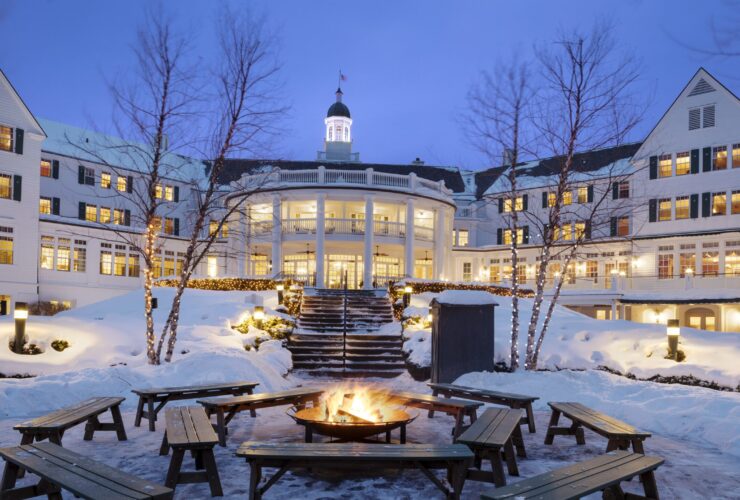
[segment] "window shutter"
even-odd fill
[[[52,214],[55,215],[60,215],[60,198],[56,197],[52,198]]]
[[[548,208],[548,192],[543,192],[542,195],[542,208],[544,209]]]
[[[497,231],[497,244],[500,245],[502,244],[503,238],[503,232],[502,228],[498,228]]]
[[[593,201],[594,193],[594,189],[593,185],[589,185],[587,188],[587,201],[588,203],[592,203]]]
[[[501,213],[503,212],[504,203],[504,199],[503,198],[499,198],[498,201],[498,212]]]
[[[708,193],[702,193],[702,217],[709,217],[711,214],[711,193],[707,192]]]
[[[24,138],[24,130],[16,127],[15,132],[15,153],[21,155],[23,154]]]
[[[174,218],[174,234],[175,236],[179,236],[180,234],[180,222],[179,218]]]
[[[700,108],[689,109],[689,113],[688,117],[689,119],[688,130],[695,130],[700,128],[700,116],[701,112]]]
[[[650,180],[657,179],[657,156],[651,156],[649,159],[649,178]]]
[[[84,202],[79,202],[78,207],[78,219],[83,220],[85,220],[86,207],[86,203]]]
[[[59,161],[57,160],[52,160],[52,178],[57,179],[59,178]]]
[[[174,186],[174,202],[179,202],[179,188],[178,186]]]
[[[523,197],[523,210],[526,211],[528,210],[528,194],[524,194]]]
[[[528,244],[529,242],[529,226],[524,226],[523,229],[523,244]]]
[[[691,165],[690,170],[692,174],[698,174],[699,172],[699,149],[693,149],[690,156],[691,160],[690,161]]]
[[[84,184],[85,180],[85,169],[83,165],[79,165],[78,168],[78,183],[80,184]]]
[[[612,183],[612,199],[614,200],[618,199],[619,195],[619,182],[616,181]]]
[[[702,169],[705,173],[712,170],[711,159],[711,147],[705,147],[704,149],[703,147]]]
[[[126,209],[124,211],[124,225],[126,226],[130,226],[131,224],[130,217],[131,219],[131,214],[130,210]]]
[[[690,216],[693,220],[694,219],[698,218],[699,212],[699,195],[697,194],[692,194],[690,197]]]
[[[657,220],[657,200],[655,199],[650,199],[649,202],[649,222],[656,222]]]
[[[127,193],[132,193],[133,187],[133,177],[131,176],[127,176],[127,180],[126,189]]]
[[[22,198],[22,176],[18,175],[13,175],[13,200],[20,202]]]
[[[587,239],[591,239],[591,221],[587,221],[589,220],[585,221],[584,238]]]
[[[610,222],[610,236],[615,237],[617,234],[617,218],[615,217],[611,217]]]

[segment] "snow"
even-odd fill
[[[478,305],[498,305],[492,294],[485,291],[473,290],[445,290],[436,297],[437,302],[444,304],[455,305],[469,305],[473,306]]]

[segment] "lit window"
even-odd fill
[[[94,186],[95,184],[95,173],[94,169],[90,168],[84,168],[84,184],[87,185]]]
[[[658,279],[673,279],[673,254],[659,254],[658,259]]]
[[[624,236],[628,236],[630,233],[630,227],[629,216],[623,216],[617,218],[617,236],[623,237]]]
[[[103,223],[110,223],[111,221],[111,209],[107,207],[100,207],[100,222]]]
[[[512,211],[512,205],[514,206],[514,210],[518,211],[522,211],[524,202],[523,201],[523,197],[516,197],[515,201],[509,198],[504,200],[504,212],[508,213]]]
[[[509,245],[512,243],[512,231],[509,229],[504,229],[504,244]],[[516,230],[517,238],[517,244],[523,244],[523,230],[524,229],[520,228]]]
[[[629,198],[629,191],[630,193],[629,185],[629,181],[620,181],[618,187],[618,195],[619,199],[624,199]]]
[[[165,220],[164,233],[168,235],[173,235],[174,233],[174,219],[172,218],[165,218]]]
[[[164,194],[165,200],[169,201],[173,201],[174,199],[174,190],[173,186],[165,186],[165,190]]]
[[[0,150],[12,152],[13,150],[13,128],[5,126],[0,126]]]
[[[228,226],[226,222],[225,221],[222,225],[221,231],[222,235],[222,238],[227,238],[228,236]],[[386,223],[386,228],[388,227]],[[330,217],[333,218],[333,217],[334,216]]]
[[[100,274],[105,275],[111,275],[113,268],[113,257],[111,252],[106,250],[100,252]]]
[[[733,168],[740,168],[740,144],[735,144],[733,145],[732,154],[732,164]]]
[[[140,273],[139,255],[128,255],[128,277],[139,277]]]
[[[53,270],[54,268],[54,248],[53,243],[46,242],[42,242],[41,246],[40,259],[40,266],[42,269]]]
[[[737,190],[732,192],[731,201],[732,206],[731,209],[731,213],[734,214],[740,214],[740,190]]]
[[[6,236],[0,236],[0,264],[13,264],[13,238]]]
[[[162,186],[161,184],[157,184],[155,187],[155,198],[157,199],[161,199],[163,196],[163,191]]]
[[[458,230],[457,235],[458,240],[457,242],[458,246],[465,247],[463,246],[468,246],[469,242],[469,231],[467,230]]]
[[[207,273],[209,277],[216,277],[218,274],[218,261],[217,256],[207,256]]]
[[[113,209],[113,224],[117,225],[121,225],[124,224],[124,211],[123,209],[119,209],[115,208],[117,209]]]
[[[588,187],[584,186],[582,186],[577,188],[577,196],[578,202],[579,204],[583,204],[588,202]]]
[[[463,265],[463,281],[471,281],[472,279],[472,263],[468,262],[464,262]]]
[[[548,207],[554,207],[556,202],[556,194],[552,192],[548,192],[547,199],[547,203]]]
[[[681,152],[676,154],[676,174],[677,176],[689,174],[690,172],[690,152]]]
[[[593,260],[586,261],[586,269],[585,274],[587,278],[592,278],[596,281],[598,274],[598,262]]]
[[[563,194],[563,200],[562,204],[565,205],[571,205],[572,203],[572,192],[570,191],[565,191]]]
[[[50,198],[45,197],[41,197],[40,199],[39,206],[39,213],[42,214],[51,214],[51,207],[52,203]]]
[[[119,176],[117,179],[117,187],[116,187],[119,192],[126,192],[127,190],[127,178],[123,176]]]
[[[174,257],[165,257],[164,262],[164,272],[163,276],[167,277],[168,276],[173,276],[175,273],[175,262]]]
[[[73,253],[73,270],[76,272],[86,272],[86,248],[80,248],[76,246]],[[78,243],[76,240],[76,244]]]
[[[111,185],[111,174],[107,172],[103,172],[102,174],[101,172],[101,180],[100,184],[101,188],[110,189]]]
[[[658,162],[658,169],[659,177],[663,178],[664,177],[670,177],[672,174],[672,160],[670,154],[659,155]]]
[[[727,148],[728,147],[724,146],[713,147],[712,168],[714,170],[723,170],[727,169]]]
[[[685,277],[687,273],[690,274],[694,273],[696,269],[696,257],[695,253],[681,253],[679,256],[679,269],[680,277]]]
[[[734,250],[728,250],[725,254],[725,272],[726,276],[736,277],[740,276],[740,251]]]
[[[671,199],[660,199],[658,203],[659,207],[659,218],[658,216],[659,221],[667,221],[671,220]]]
[[[0,174],[0,199],[12,199],[12,176],[5,174]]]
[[[566,241],[570,241],[573,237],[572,224],[568,223],[561,226],[561,239]]]
[[[40,164],[40,175],[43,177],[51,177],[52,175],[52,164],[50,160],[41,159]]]
[[[97,207],[96,205],[86,204],[86,206],[85,217],[86,221],[95,222],[97,221]]]
[[[153,216],[151,224],[154,232],[159,234],[162,230],[162,218],[159,216]]]
[[[718,276],[719,272],[719,252],[715,251],[711,252],[702,252],[702,275],[705,277],[714,277]]]
[[[218,221],[212,220],[209,223],[209,236],[213,236],[217,234],[218,230]]]
[[[70,271],[70,246],[57,246],[57,271]]]
[[[575,235],[577,240],[580,240],[586,237],[586,223],[584,222],[576,222],[575,225]]]
[[[155,279],[160,278],[162,274],[162,261],[160,257],[156,256],[152,258],[152,269],[151,267],[152,274]]]
[[[676,220],[683,219],[688,219],[690,215],[690,203],[689,196],[683,196],[679,197],[676,197],[675,208],[675,216]]]
[[[712,215],[717,216],[726,215],[726,193],[714,193],[712,196]]]
[[[125,276],[126,272],[126,254],[122,252],[115,252],[114,269],[114,274],[117,276]]]

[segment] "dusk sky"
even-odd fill
[[[535,44],[552,40],[559,30],[589,25],[604,17],[615,23],[617,39],[625,50],[634,52],[642,66],[639,91],[650,98],[644,119],[631,139],[640,140],[648,132],[701,64],[734,91],[740,90],[740,68],[721,59],[702,56],[677,43],[676,38],[693,47],[711,46],[710,22],[739,10],[740,4],[723,1],[551,1],[362,2],[273,0],[268,2],[232,2],[234,9],[249,5],[266,13],[281,35],[285,100],[293,107],[284,124],[288,130],[274,156],[311,161],[322,146],[323,118],[334,97],[339,68],[346,74],[345,101],[352,112],[354,147],[364,161],[406,163],[418,156],[429,163],[479,169],[488,166],[460,130],[459,120],[466,103],[466,93],[481,71],[516,52],[527,55]],[[0,56],[0,65],[35,115],[84,127],[111,119],[111,100],[104,80],[132,68],[131,44],[145,11],[146,1],[104,2],[89,0],[1,0],[0,27],[5,44]],[[163,3],[190,31],[199,51],[206,55],[215,47],[213,20],[220,2],[182,0]]]

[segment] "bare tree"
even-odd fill
[[[515,58],[509,63],[498,67],[493,73],[483,72],[477,85],[472,88],[468,95],[468,110],[466,123],[469,134],[477,146],[487,157],[490,163],[496,165],[502,160],[502,165],[508,166],[505,178],[507,197],[504,201],[507,206],[507,219],[510,236],[512,309],[511,324],[510,369],[514,372],[519,366],[518,334],[519,330],[519,284],[518,275],[519,257],[519,242],[517,237],[519,225],[519,212],[522,207],[517,207],[517,200],[521,198],[517,182],[517,168],[523,152],[527,152],[530,145],[528,134],[531,128],[529,121],[531,117],[528,107],[535,94],[530,83],[529,65],[527,61],[519,61]]]
[[[225,200],[231,191],[218,189],[226,158],[236,153],[256,152],[275,131],[275,122],[286,113],[287,108],[278,98],[280,65],[277,59],[275,38],[267,32],[265,19],[248,14],[241,16],[228,11],[219,21],[219,65],[215,68],[214,113],[211,122],[211,132],[204,149],[209,166],[204,179],[198,179],[197,188],[200,192],[199,204],[190,225],[192,229],[169,314],[161,333],[156,353],[158,358],[167,339],[165,361],[170,362],[174,353],[182,295],[191,276],[208,253],[229,219],[240,210],[244,200],[259,187],[250,185],[227,205]],[[203,234],[207,226],[208,232]]]

